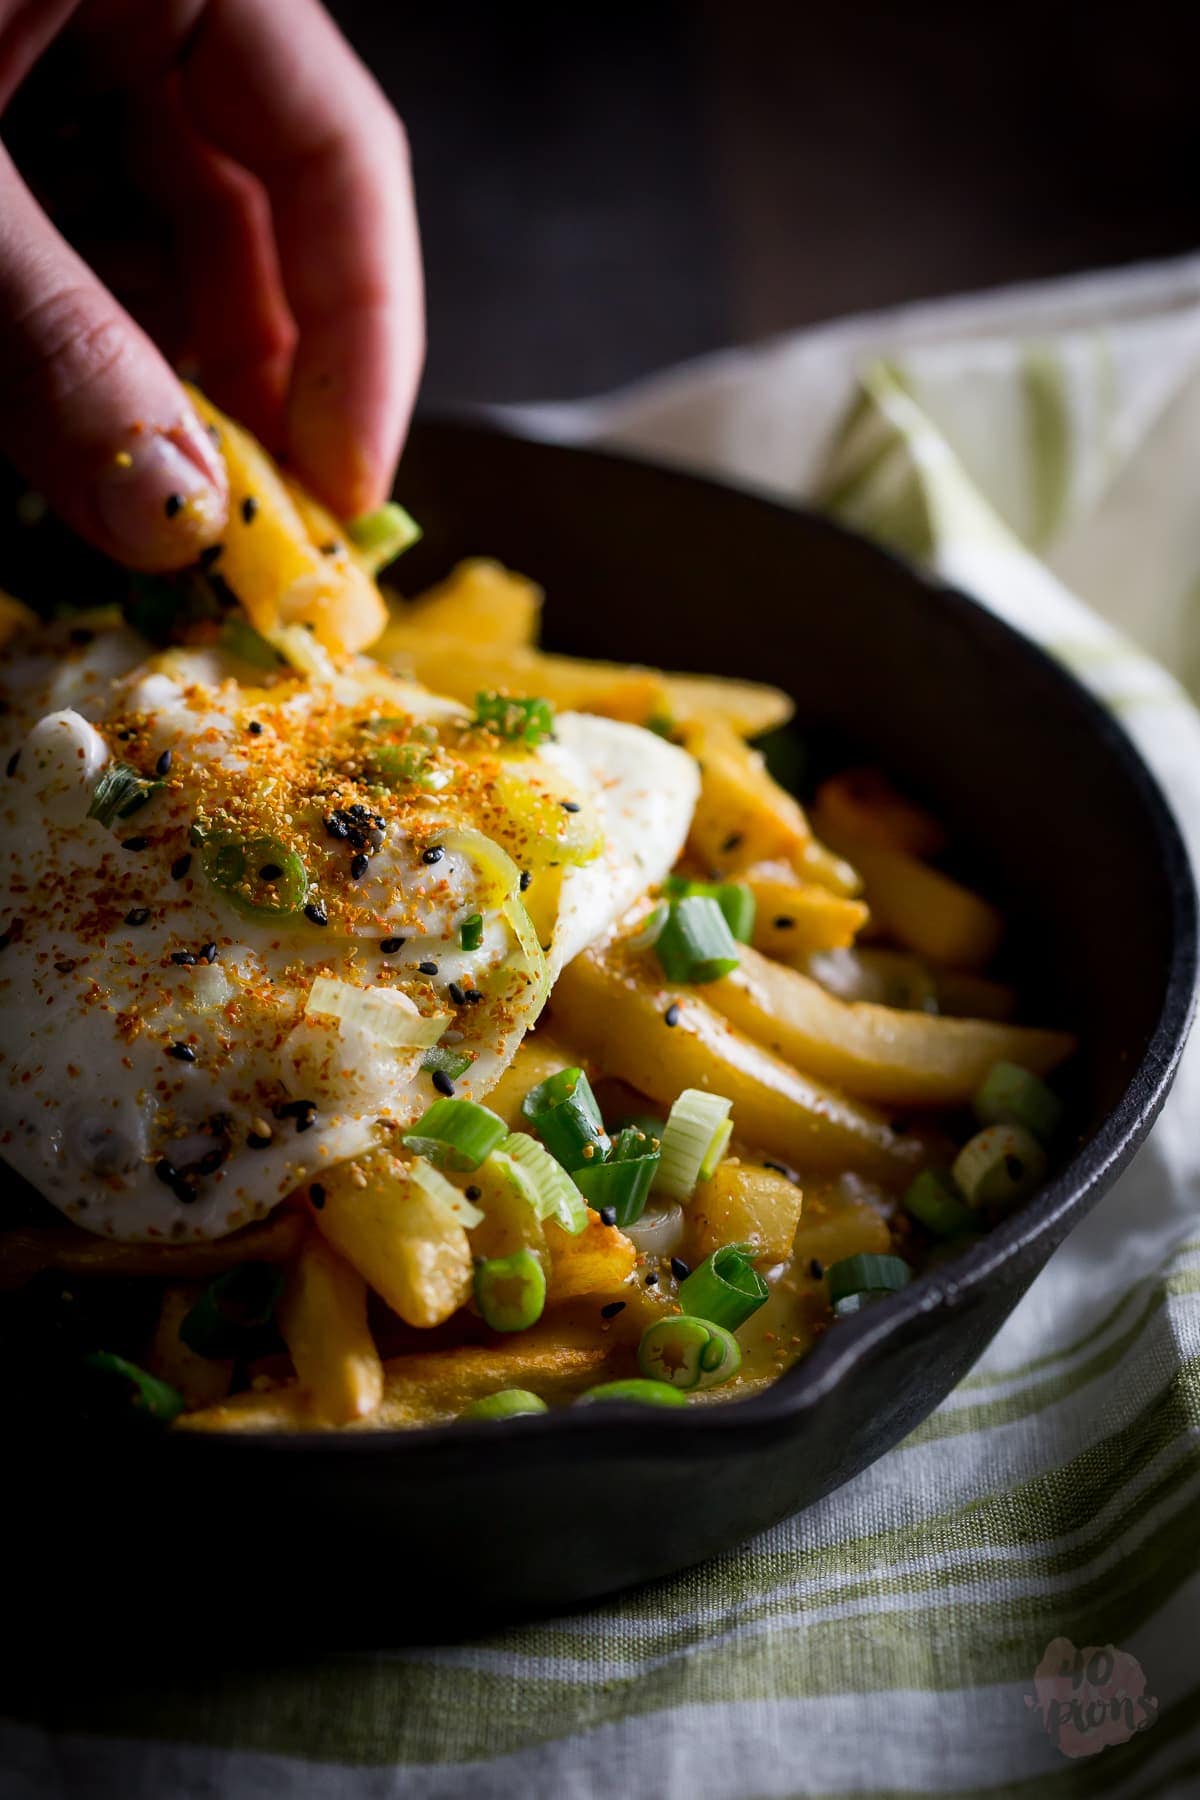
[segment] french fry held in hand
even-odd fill
[[[321,1234],[408,1325],[426,1327],[441,1323],[469,1298],[472,1286],[472,1255],[466,1231],[453,1214],[412,1180],[407,1164],[383,1150],[355,1162],[330,1168],[324,1179],[325,1201],[315,1216]]]
[[[627,1083],[666,1106],[687,1087],[709,1088],[729,1098],[740,1136],[796,1167],[837,1170],[850,1166],[892,1183],[911,1176],[927,1154],[914,1138],[894,1133],[882,1114],[809,1078],[738,1031],[694,991],[664,988],[655,966],[618,950],[592,950],[577,957],[561,974],[552,999],[555,1022],[602,1067],[620,1068]],[[666,1024],[668,1006],[675,1022]]]
[[[751,888],[756,905],[753,941],[757,950],[791,963],[812,953],[849,947],[868,920],[868,909],[861,901],[846,897],[815,881],[801,881],[789,864],[774,861],[750,867],[738,877]]]
[[[200,1355],[180,1337],[180,1326],[204,1291],[202,1283],[171,1283],[164,1290],[158,1319],[146,1361],[150,1372],[177,1390],[189,1409],[216,1404],[228,1394],[234,1370],[234,1359]]]
[[[456,637],[462,642],[502,651],[532,646],[537,640],[543,596],[536,584],[493,560],[480,557],[460,562],[445,580],[410,601],[393,602],[383,636],[372,648],[372,654],[388,659],[402,655],[408,647],[423,640]]]
[[[288,625],[310,630],[320,645],[335,652],[360,650],[378,636],[386,622],[386,607],[374,581],[347,546],[345,532],[333,515],[282,475],[276,465],[247,430],[226,417],[198,390],[188,387],[189,396],[200,419],[215,431],[229,479],[229,519],[215,568],[243,608],[255,629],[272,641]]]
[[[184,1244],[135,1243],[102,1238],[73,1227],[17,1227],[0,1235],[0,1290],[19,1287],[47,1269],[70,1277],[158,1278],[170,1281],[211,1278],[247,1261],[284,1262],[294,1254],[307,1228],[301,1213],[285,1207],[263,1221],[225,1237]]]
[[[402,1428],[454,1419],[473,1401],[507,1387],[526,1388],[550,1403],[566,1401],[597,1383],[635,1371],[630,1346],[617,1339],[583,1346],[562,1342],[552,1322],[483,1346],[464,1346],[389,1359],[384,1365],[383,1395],[378,1410],[368,1419],[352,1422],[345,1430]],[[199,1412],[181,1415],[174,1429],[209,1431],[291,1431],[309,1428],[313,1423],[302,1388],[295,1385],[259,1392],[247,1391]]]
[[[604,1224],[597,1213],[589,1207],[587,1224],[583,1232],[572,1236],[551,1220],[546,1223],[545,1234],[551,1260],[546,1303],[563,1301],[589,1294],[611,1294],[625,1283],[633,1272],[636,1261],[635,1246],[617,1227]]]
[[[738,968],[706,989],[712,1004],[740,1030],[778,1055],[848,1093],[890,1107],[967,1104],[992,1065],[999,1061],[1010,1061],[1043,1076],[1072,1054],[1075,1040],[1063,1033],[982,1021],[949,1018],[837,998],[812,979],[748,948],[742,950]]]
[[[803,1202],[802,1190],[786,1176],[760,1165],[730,1157],[723,1160],[709,1180],[699,1184],[687,1210],[687,1244],[693,1266],[724,1244],[745,1242],[755,1247],[763,1261],[780,1262],[790,1256]]]
[[[310,1232],[288,1273],[287,1282],[275,1315],[315,1423],[334,1426],[370,1416],[379,1405],[383,1390],[383,1366],[367,1322],[367,1288],[362,1276],[316,1231]]]

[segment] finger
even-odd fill
[[[5,153],[0,149],[0,388],[6,399],[0,414],[0,447],[73,527],[117,559],[145,568],[183,566],[218,536],[227,515],[227,489],[223,465],[166,362],[43,216]]]
[[[423,351],[422,284],[407,152],[401,126],[379,90],[315,0],[210,0],[196,27],[183,71],[183,96],[202,135],[262,179],[270,198],[284,287],[299,333],[288,400],[288,444],[293,461],[338,512],[350,516],[385,497],[416,390]]]

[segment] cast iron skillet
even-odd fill
[[[679,1413],[607,1407],[401,1434],[216,1439],[181,1434],[127,1456],[61,1442],[25,1468],[26,1519],[78,1536],[79,1506],[86,1506],[92,1582],[106,1570],[122,1609],[146,1583],[203,1594],[218,1580],[226,1626],[251,1594],[257,1630],[269,1615],[326,1640],[397,1640],[574,1604],[701,1560],[830,1492],[910,1432],[966,1373],[1061,1240],[1116,1178],[1162,1107],[1191,1019],[1196,961],[1196,898],[1183,846],[1160,791],[1120,728],[1064,671],[980,607],[824,520],[753,495],[613,455],[519,441],[473,424],[422,424],[413,434],[397,490],[425,527],[425,540],[401,568],[410,592],[466,554],[487,553],[535,576],[547,588],[549,641],[576,652],[769,679],[793,693],[803,730],[843,735],[931,803],[973,855],[979,876],[1012,917],[1036,966],[1055,973],[1052,1019],[1077,1028],[1084,1044],[1074,1072],[1078,1150],[1037,1198],[970,1252],[914,1281],[901,1295],[829,1331],[810,1357],[759,1399]]]

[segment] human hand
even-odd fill
[[[171,221],[174,254],[136,306],[173,354],[187,353],[214,399],[247,423],[341,516],[350,517],[385,498],[413,400],[424,350],[420,259],[404,132],[381,91],[314,0],[0,0],[0,111],[26,114],[34,143],[51,143],[68,199],[89,195],[82,236],[100,212],[138,217],[148,203]],[[0,449],[75,529],[118,560],[143,568],[183,567],[221,534],[228,506],[223,466],[163,352],[53,223],[0,145]],[[63,135],[80,114],[109,120],[108,142],[93,158],[85,138]]]

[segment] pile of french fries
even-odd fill
[[[793,1287],[795,1332],[730,1387],[743,1393],[800,1353],[829,1316],[818,1271],[841,1258],[894,1245],[890,1199],[945,1147],[939,1116],[967,1103],[989,1066],[1004,1058],[1044,1075],[1071,1053],[1068,1036],[1013,1024],[1014,995],[987,975],[1004,927],[994,908],[933,865],[943,845],[938,823],[862,770],[826,782],[810,815],[774,781],[749,739],[787,723],[787,696],[767,686],[554,656],[536,647],[542,596],[532,583],[485,559],[464,563],[431,592],[381,611],[375,585],[341,545],[336,525],[279,475],[254,442],[208,408],[229,462],[232,514],[244,493],[256,496],[259,522],[241,543],[241,580],[256,624],[277,626],[282,567],[300,576],[307,608],[292,612],[335,650],[358,647],[383,626],[370,654],[436,691],[472,704],[479,690],[499,690],[651,726],[674,736],[700,764],[701,794],[681,870],[698,878],[744,881],[757,901],[754,934],[735,971],[703,987],[670,987],[652,953],[636,948],[639,912],[562,971],[541,1027],[528,1037],[487,1103],[516,1130],[525,1092],[554,1072],[580,1064],[596,1084],[617,1083],[631,1110],[666,1110],[684,1088],[708,1088],[731,1099],[735,1134],[729,1152],[687,1207],[680,1254],[692,1265],[725,1243],[747,1243]],[[577,1237],[493,1198],[482,1223],[468,1228],[408,1180],[405,1159],[386,1146],[327,1173],[319,1200],[303,1189],[266,1222],[211,1244],[159,1248],[97,1240],[73,1228],[9,1231],[0,1254],[0,1285],[15,1286],[46,1267],[77,1277],[157,1276],[164,1289],[147,1365],[185,1397],[180,1426],[199,1431],[403,1427],[453,1418],[471,1401],[506,1386],[529,1389],[551,1403],[636,1370],[633,1353],[647,1320],[675,1307],[670,1260],[649,1258],[594,1213]],[[280,1264],[286,1275],[275,1318],[286,1351],[238,1372],[231,1360],[196,1355],[179,1330],[204,1281],[244,1260]],[[547,1308],[536,1327],[501,1338],[486,1331],[471,1306],[474,1262],[531,1247],[547,1269]]]

